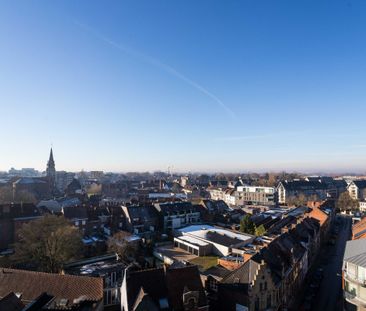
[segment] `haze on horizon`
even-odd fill
[[[291,1],[187,1],[181,2],[159,1],[111,1],[107,4],[97,1],[69,1],[58,2],[4,1],[0,3],[0,89],[1,125],[0,170],[28,167],[44,170],[50,146],[54,146],[57,170],[152,171],[166,171],[168,166],[179,172],[241,172],[254,171],[351,172],[362,173],[366,171],[365,115],[366,83],[366,19],[366,2],[361,0]]]

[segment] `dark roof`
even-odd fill
[[[67,186],[67,188],[69,191],[72,190],[77,190],[82,188],[80,181],[78,179],[74,178]]]
[[[203,274],[207,276],[210,275],[215,277],[222,278],[226,277],[231,271],[220,265],[216,265],[218,266],[214,266],[204,271]]]
[[[185,289],[191,291],[199,291],[199,299],[198,303],[199,307],[207,305],[205,293],[201,281],[197,266],[193,265],[186,266],[176,265],[165,269],[163,268],[159,268],[130,272],[127,273],[127,299],[130,310],[147,295],[149,296],[149,304],[152,300],[159,307],[159,299],[167,299],[169,303],[169,307],[174,310],[184,310],[183,305],[183,293]]]
[[[24,304],[22,303],[21,299],[16,296],[13,292],[11,292],[0,300],[0,310],[13,311],[19,311],[23,309],[24,308]]]
[[[137,206],[139,205],[130,205],[132,206],[127,206],[128,213],[132,223],[139,223],[149,221],[157,217],[157,212],[155,208],[153,206],[149,205]]]
[[[355,180],[353,183],[360,189],[362,189],[366,188],[366,180]]]
[[[70,219],[86,219],[88,218],[88,214],[87,207],[85,206],[66,206],[68,207],[63,207],[63,213],[65,218]]]
[[[202,284],[198,268],[194,265],[184,267],[170,268],[166,269],[166,282],[168,290],[168,294],[170,306],[175,310],[183,310],[183,293],[185,288],[189,291],[199,291],[198,307],[201,307],[207,305],[206,296]]]
[[[40,209],[37,208],[34,204],[30,203],[24,203],[20,204],[6,204],[0,205],[0,218],[17,218],[36,217],[40,217],[41,215]]]
[[[45,184],[47,183],[45,179],[42,177],[22,177],[15,181],[15,184]]]
[[[165,203],[158,203],[154,204],[155,207],[158,211],[164,213],[162,214],[169,213],[173,213],[183,211],[191,211],[189,210],[195,211],[199,211],[198,207],[194,205],[193,206],[191,202],[169,202]]]
[[[207,210],[212,211],[222,211],[229,210],[229,208],[227,204],[222,200],[218,200],[216,201],[208,199],[203,199],[205,200],[202,200],[203,205]]]
[[[59,299],[67,299],[69,304],[73,304],[74,300],[82,298],[87,301],[99,301],[103,299],[103,279],[96,278],[68,275],[53,274],[49,273],[31,271],[0,268],[0,296],[4,296],[11,292],[22,293],[22,301],[33,301],[43,293],[45,292]]]
[[[148,293],[145,293],[144,289],[141,287],[138,295],[133,306],[132,310],[141,310],[158,311],[159,309],[156,304]]]
[[[218,233],[219,232],[213,231],[207,231],[206,235],[206,239],[215,243],[222,245],[229,246],[238,244],[244,242],[243,240],[231,237],[227,235]]]
[[[248,261],[241,266],[235,270],[234,270],[222,280],[222,283],[231,284],[248,284],[253,280],[258,268],[261,264],[249,259]]]
[[[299,191],[318,190],[323,190],[327,189],[327,185],[318,181],[294,180],[296,181],[282,181],[281,183],[284,187],[286,190],[293,191]]]
[[[159,268],[155,269],[143,270],[141,271],[127,272],[127,299],[130,311],[138,298],[139,300],[141,288],[143,288],[144,292],[149,294],[152,300],[159,306],[159,299],[168,298],[168,290],[165,283],[164,268]]]

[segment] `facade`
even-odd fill
[[[67,187],[73,180],[75,176],[75,173],[68,172],[64,171],[57,171],[56,174],[56,186],[57,190],[61,193],[64,193]]]
[[[248,204],[255,205],[275,205],[275,188],[271,187],[249,186],[238,186],[236,193],[236,205],[244,205]]]
[[[364,201],[366,198],[366,180],[354,180],[348,185],[347,189],[351,197],[352,198],[359,201]]]
[[[225,200],[225,188],[216,187],[212,186],[211,186],[206,190],[209,192],[210,196],[211,199],[216,201],[219,200]]]
[[[342,275],[343,281],[344,305],[344,310],[349,311],[366,311],[366,239],[358,239],[360,240],[349,241],[347,242],[343,262],[343,271]]]
[[[198,224],[201,220],[201,211],[202,207],[199,205],[194,205],[189,202],[170,202],[166,203],[158,203],[154,204],[155,209],[158,211],[161,224],[161,226],[164,232],[171,232],[176,229],[192,224]]]
[[[132,233],[141,236],[145,236],[145,237],[153,235],[159,228],[159,223],[158,214],[155,208],[151,205],[123,205],[122,208],[125,218],[125,225],[127,230]]]
[[[284,204],[288,203],[289,199],[298,197],[302,195],[309,198],[312,196],[316,196],[319,200],[325,200],[327,197],[327,185],[318,181],[296,180],[292,181],[283,181],[279,183],[277,187],[278,197],[278,201],[280,204]]]

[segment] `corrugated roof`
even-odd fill
[[[366,239],[361,239],[357,240],[347,241],[346,246],[344,257],[344,261],[350,262],[363,267],[366,267]]]

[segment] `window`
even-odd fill
[[[259,311],[259,307],[260,305],[258,296],[255,301],[254,311],[255,309],[255,311]]]
[[[270,308],[272,303],[271,300],[271,295],[270,293],[267,297],[267,308]]]

